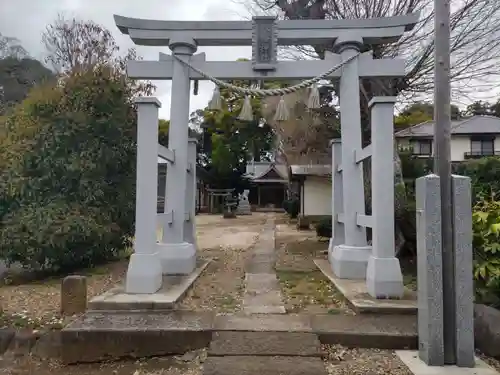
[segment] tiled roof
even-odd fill
[[[466,134],[500,134],[500,118],[491,116],[472,116],[472,117],[460,120],[451,121],[451,134],[455,135]],[[428,122],[421,123],[395,133],[396,138],[409,137],[426,137],[433,136],[434,132],[434,121],[426,121]]]

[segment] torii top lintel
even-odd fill
[[[365,43],[371,45],[388,43],[398,41],[404,32],[413,29],[419,18],[419,13],[400,16],[364,19],[324,20],[279,20],[273,21],[278,45],[315,45],[333,42],[339,38],[346,40],[361,40]],[[253,45],[256,21],[260,19],[274,20],[274,18],[266,17],[257,17],[252,21],[167,21],[132,18],[114,15],[115,23],[122,33],[128,34],[135,44],[150,46],[168,46],[171,40],[177,39],[190,38],[196,42],[198,46],[242,46]]]

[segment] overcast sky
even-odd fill
[[[41,42],[41,35],[47,25],[53,21],[59,13],[84,19],[90,19],[110,29],[119,45],[125,48],[132,47],[132,43],[128,36],[121,34],[114,24],[113,14],[133,17],[170,20],[237,20],[249,17],[249,12],[245,7],[230,0],[0,0],[0,31],[3,35],[18,38],[24,47],[34,58],[43,59],[44,48]],[[228,47],[220,48],[210,47],[208,48],[199,48],[197,52],[206,52],[208,60],[235,60],[241,57],[251,57],[251,47]],[[160,117],[169,119],[170,115],[170,82],[155,82],[158,88],[156,94],[162,103]],[[191,97],[191,110],[205,107],[212,94],[213,86],[210,82],[202,81],[200,85],[199,95]],[[158,60],[159,51],[170,53],[168,48],[136,46],[140,55],[149,60]]]
[[[118,44],[125,49],[134,46],[128,36],[121,34],[114,24],[113,15],[117,14],[132,17],[169,20],[231,20],[246,19],[250,17],[249,10],[244,6],[238,3],[245,0],[0,0],[0,32],[4,35],[18,38],[33,57],[43,61],[44,51],[41,41],[41,35],[47,24],[51,23],[60,12],[68,17],[75,16],[82,19],[90,19],[106,27],[111,30]],[[199,48],[197,52],[206,52],[208,60],[225,60],[232,61],[242,57],[251,57],[251,47],[210,47],[208,48]],[[154,82],[158,88],[155,94],[162,102],[160,113],[161,118],[170,119],[170,82]],[[205,107],[212,94],[213,86],[210,82],[202,81],[200,85],[199,95],[191,97],[191,111]],[[136,46],[139,53],[145,60],[158,60],[159,51],[170,53],[169,48],[147,47]],[[498,90],[480,95],[476,93],[475,99],[490,99],[498,97]],[[457,102],[462,106],[469,103]],[[251,4],[251,0],[246,1]]]

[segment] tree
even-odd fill
[[[107,65],[110,61],[114,61],[120,49],[116,43],[110,31],[100,25],[90,21],[79,20],[78,18],[67,19],[60,14],[52,24],[48,25],[45,31],[42,35],[42,41],[48,53],[47,62],[52,64],[53,68],[60,73],[65,73],[77,70],[81,70],[85,71],[97,65]]]
[[[494,104],[484,101],[477,101],[467,106],[467,107],[464,113],[466,116],[483,115],[491,116],[500,117],[500,100]]]
[[[38,61],[29,57],[27,51],[23,48],[18,39],[6,36],[0,34],[0,115],[5,114],[10,107],[20,102],[26,97],[28,92],[33,86],[53,77],[53,73]]]
[[[159,120],[159,126],[158,143],[166,147],[168,147],[168,137],[170,122],[170,120],[160,119]],[[199,139],[200,135],[197,131],[190,126],[188,130],[188,134],[189,138],[194,138]]]
[[[490,107],[490,111],[491,111],[490,115],[497,117],[500,117],[500,98],[497,102]]]
[[[54,79],[54,73],[37,60],[29,58],[6,57],[0,60],[0,115],[6,113],[9,108],[23,101],[34,86]]]
[[[268,160],[274,147],[275,135],[272,128],[262,115],[262,101],[258,98],[251,98],[254,121],[242,121],[238,119],[243,105],[244,98],[224,88],[220,88],[223,106],[220,111],[213,111],[206,108],[192,112],[190,120],[190,127],[195,130],[198,138],[198,164],[203,167],[206,172],[204,176],[205,181],[215,188],[235,188],[238,192],[248,187],[248,181],[242,177],[246,170],[246,163],[251,160]],[[253,83],[242,81],[232,81],[231,83],[241,87],[250,87]],[[275,87],[273,83],[265,83],[264,88]]]
[[[274,121],[274,116],[280,97],[270,97],[265,100],[266,104],[263,110],[263,115],[277,133],[279,150],[287,164],[326,164],[330,162],[329,151],[329,140],[340,137],[340,115],[336,108],[329,105],[332,99],[332,89],[324,86],[320,91],[320,109],[310,110],[307,106],[310,90],[303,90],[283,97],[289,109],[288,120],[281,122]]]
[[[362,109],[365,137],[369,138],[368,125],[369,114],[368,101],[377,94],[402,95],[407,98],[431,94],[434,86],[433,71],[434,61],[433,16],[432,3],[428,0],[254,0],[254,4],[261,10],[281,15],[287,19],[342,19],[384,17],[420,12],[422,17],[414,30],[406,34],[399,42],[373,48],[374,58],[402,56],[406,58],[409,64],[408,75],[396,82],[385,80],[361,80]],[[457,94],[465,94],[467,90],[476,92],[485,87],[485,80],[493,87],[495,80],[495,76],[499,76],[498,61],[500,54],[500,3],[488,0],[451,0],[451,51],[452,55],[451,78]],[[332,47],[328,45],[319,45],[312,47],[299,48],[300,52],[316,57],[323,57],[325,51]]]
[[[2,224],[0,228],[0,258],[37,269],[49,269],[53,271],[66,271],[72,268],[90,266],[116,256],[130,240],[133,233],[136,167],[136,113],[133,100],[136,95],[149,95],[153,88],[149,83],[138,83],[126,78],[122,59],[112,54],[107,62],[68,71],[55,83],[49,83],[33,89],[25,100],[15,108],[0,131],[0,217]]]
[[[27,52],[22,46],[17,38],[5,36],[0,33],[0,60],[8,57],[20,60],[21,59],[29,57]]]
[[[418,102],[405,107],[403,110],[395,119],[395,126],[396,130],[401,130],[424,122],[429,121],[433,119],[434,106],[432,104],[420,102]]]
[[[168,133],[170,124],[170,120],[160,119],[159,122],[159,126],[158,143],[166,147],[168,147]]]
[[[420,102],[416,102],[404,108],[399,115],[395,117],[395,126],[396,130],[401,130],[405,128],[413,126],[424,122],[433,120],[434,116],[434,105],[430,103]],[[455,105],[451,105],[451,120],[459,120],[462,116],[459,108]]]
[[[254,120],[253,122],[241,121],[237,118],[242,108],[244,98],[224,88],[220,88],[224,108],[219,111],[211,111],[206,108],[203,112],[204,137],[211,142],[205,142],[204,149],[208,163],[221,173],[228,173],[232,171],[238,171],[244,173],[247,161],[252,159],[259,160],[267,158],[274,145],[274,134],[272,128],[263,118],[261,110],[262,103],[259,98],[251,98]],[[232,81],[231,83],[241,87],[251,87],[250,82]],[[200,122],[199,114],[192,114],[192,123]],[[267,87],[272,84],[266,83]]]

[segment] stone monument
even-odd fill
[[[238,203],[237,212],[235,212],[239,215],[251,215],[251,209],[248,198],[249,192],[249,190],[244,190],[242,194],[239,194],[238,199]]]

